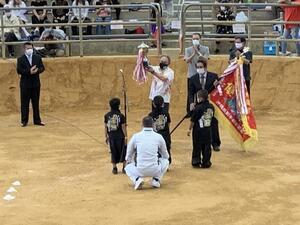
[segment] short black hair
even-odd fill
[[[120,103],[120,99],[118,98],[112,98],[109,102],[109,104],[112,110],[119,110]]]
[[[147,117],[144,117],[142,123],[143,123],[143,127],[150,128],[154,127],[153,126],[153,118],[149,116],[145,116]]]
[[[238,39],[243,43],[247,42],[246,41],[246,38],[245,37],[237,36],[235,37],[236,41]]]
[[[200,36],[198,37],[201,38],[201,34],[197,32],[195,32],[191,35],[193,36],[196,35]]]
[[[156,108],[162,108],[163,104],[164,104],[164,100],[162,96],[158,95],[159,96],[155,96],[153,100],[153,104],[154,104]]]
[[[168,60],[168,64],[169,66],[171,62],[171,58],[167,55],[161,55],[161,57],[159,58],[166,57]]]
[[[207,68],[207,64],[208,62],[207,58],[206,58],[202,56],[200,56],[197,61],[197,63],[202,63],[203,64],[205,68]]]
[[[23,45],[23,46],[30,45],[33,47],[33,43],[31,42],[25,42]]]
[[[200,89],[197,93],[197,97],[199,98],[202,98],[204,100],[208,100],[208,91],[204,89],[201,90]]]

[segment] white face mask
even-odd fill
[[[32,48],[30,49],[26,49],[25,52],[26,55],[29,56],[33,54],[33,49]]]
[[[195,46],[199,46],[200,45],[200,41],[198,40],[192,40],[193,45]]]
[[[197,72],[200,76],[201,75],[205,73],[205,69],[203,68],[197,68]]]
[[[235,47],[238,49],[241,49],[243,46],[243,44],[241,43],[235,43]]]
[[[220,10],[223,11],[227,10],[226,9],[226,7],[224,6],[220,6]]]
[[[11,17],[11,12],[7,12],[4,14],[8,17]]]

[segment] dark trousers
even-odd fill
[[[8,32],[10,33],[5,33],[5,41],[7,42],[11,42],[18,41],[18,40],[15,34],[13,33],[15,32]],[[8,46],[8,50],[9,54],[14,54],[14,46],[12,45],[8,45],[7,48]]]
[[[251,80],[245,80],[246,85],[248,94],[250,98],[250,92]]]
[[[212,140],[212,146],[220,146],[221,144],[220,136],[219,135],[218,120],[214,117],[213,116],[211,123]]]
[[[72,35],[78,35],[79,33],[79,31],[78,24],[75,25],[77,26],[72,26]],[[86,35],[91,35],[92,33],[92,26],[88,25],[90,26],[87,26]],[[85,23],[89,23],[92,21],[88,18],[84,18],[86,19],[82,22]],[[79,22],[78,18],[74,18],[72,21],[72,23],[78,23],[79,23]]]
[[[111,153],[111,163],[118,164],[116,163],[124,162],[126,154],[126,147],[124,144],[124,138],[116,137],[109,136],[109,142]]]
[[[21,87],[21,122],[24,123],[28,123],[29,115],[29,105],[31,100],[33,111],[33,120],[34,124],[37,124],[41,122],[41,120],[39,112],[39,105],[40,91],[40,87],[31,88],[27,88]]]
[[[193,144],[192,161],[192,165],[195,166],[199,166],[200,164],[205,166],[211,164],[211,160],[210,162],[211,156],[211,145],[210,143],[206,144],[198,142],[193,139]]]
[[[171,150],[171,143],[168,143],[165,139],[166,143],[166,146],[169,156],[168,160],[170,165],[172,163]],[[161,156],[159,152],[158,153],[158,158],[161,158]]]
[[[169,103],[164,103],[164,105],[163,109],[167,112],[169,113]],[[153,101],[151,102],[151,106],[152,112],[154,110]]]

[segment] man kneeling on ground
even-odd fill
[[[151,184],[152,187],[159,188],[163,176],[167,170],[169,165],[169,160],[168,162],[169,155],[167,151],[166,144],[162,136],[159,134],[153,131],[153,119],[148,116],[143,119],[143,129],[141,132],[134,134],[129,143],[127,147],[127,152],[126,159],[127,165],[125,168],[126,173],[132,181],[134,185],[135,190],[141,189],[144,183],[144,177],[152,177]],[[160,153],[161,158],[158,158],[158,153]]]

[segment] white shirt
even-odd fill
[[[19,20],[16,16],[12,15],[8,18],[7,15],[4,15],[3,17],[3,21],[5,26],[13,26],[20,25],[20,21]],[[13,28],[9,27],[9,28],[7,27],[5,28],[4,29],[4,33],[14,32],[14,33],[16,36],[19,41],[21,37],[20,35],[19,28],[20,27],[15,27]],[[0,29],[0,34],[1,36],[2,29]],[[1,24],[1,19],[0,21],[0,26]]]
[[[134,158],[136,154],[136,166],[139,168],[150,168],[157,167],[158,163],[158,151],[163,159],[168,159],[169,155],[167,151],[166,144],[162,136],[158,133],[154,132],[152,128],[144,128],[141,132],[134,134],[127,146],[127,150],[126,161],[130,162],[134,162]]]
[[[205,73],[201,75],[199,73],[199,77],[200,83],[201,85],[201,78],[203,75],[203,81],[204,81],[202,85],[202,89],[206,89],[205,88],[206,81],[207,73],[206,71]]]
[[[163,97],[165,103],[170,103],[171,90],[171,86],[174,79],[174,72],[171,68],[167,67],[167,69],[163,70],[161,70],[159,66],[153,66],[154,71],[157,73],[161,73],[168,79],[167,81],[163,81],[153,75],[149,98],[152,100],[157,96],[159,95]]]
[[[82,8],[81,11],[81,19],[87,18],[88,16],[89,8]],[[72,20],[76,17],[78,20],[79,18],[79,8],[72,8],[73,15]],[[89,2],[87,1],[85,1],[84,5],[81,6],[89,6]],[[72,6],[77,6],[76,3],[76,1],[73,1]]]
[[[20,19],[26,22],[28,21],[26,15],[24,14],[28,11],[23,9],[21,11],[21,9],[19,10],[11,10],[12,15],[19,17]],[[18,5],[14,6],[13,4],[13,0],[12,0],[8,3],[11,9],[12,7],[19,8],[25,8],[27,7],[25,3],[26,2],[21,1],[20,5]]]
[[[27,59],[31,66],[32,66],[32,55],[34,54],[29,55],[25,54],[25,55],[27,58]]]

